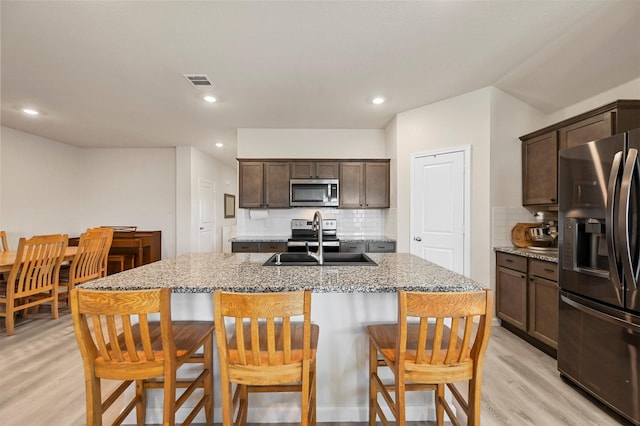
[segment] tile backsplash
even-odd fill
[[[493,207],[492,212],[492,246],[497,247],[512,246],[511,237],[511,230],[516,223],[532,223],[536,222],[535,218],[532,213],[523,207]]]
[[[351,210],[328,208],[295,208],[289,209],[254,210],[248,209],[238,209],[237,222],[237,237],[261,236],[288,237],[291,232],[290,227],[291,219],[304,219],[311,220],[316,210],[320,211],[324,219],[337,219],[338,233],[339,237],[353,237],[380,236],[385,235],[385,224],[389,219],[385,217],[386,209],[363,209]]]

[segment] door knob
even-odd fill
[[[414,240],[418,242],[420,242],[422,240],[421,237],[417,236],[419,237],[414,237]]]

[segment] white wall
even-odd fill
[[[491,124],[490,128],[491,136],[491,201],[493,206],[521,206],[522,202],[521,179],[521,145],[520,136],[544,127],[545,115],[527,104],[496,88],[491,88]]]
[[[545,125],[539,127],[544,127],[583,113],[607,104],[619,99],[640,99],[640,77],[610,89],[592,97],[551,114],[547,116]]]
[[[223,240],[223,229],[235,227],[236,222],[236,218],[230,219],[224,219],[224,200],[223,196],[225,193],[235,195],[237,191],[237,173],[236,169],[224,164],[210,156],[194,148],[191,148],[191,221],[192,225],[191,230],[191,247],[190,251],[198,251],[199,197],[199,180],[204,179],[214,182],[215,192],[215,212],[216,216],[215,239],[215,251],[222,251]],[[238,200],[236,195],[236,205]]]
[[[237,140],[237,158],[354,158],[358,159],[385,158],[385,135],[383,129],[238,129]]]
[[[97,225],[135,225],[141,230],[162,230],[162,258],[175,256],[176,192],[176,175],[175,148],[153,149],[117,148],[91,149],[80,149],[82,163],[79,168],[84,175],[83,186],[78,194],[77,204],[84,206],[82,216],[78,221],[81,230]]]
[[[385,128],[386,152],[385,156],[390,159],[390,208],[385,210],[385,226],[384,224],[385,233],[388,237],[397,239],[398,215],[398,197],[397,193],[398,185],[398,164],[397,117],[394,117]]]
[[[16,247],[18,238],[47,233],[65,233],[76,237],[88,227],[103,225],[137,225],[140,230],[162,230],[162,257],[175,256],[175,221],[176,195],[175,152],[174,148],[160,149],[82,149],[8,128],[2,127],[2,160],[0,172],[0,196],[2,208],[0,228],[8,231],[10,247]]]
[[[487,88],[401,113],[397,115],[397,236],[398,252],[410,252],[410,220],[411,154],[466,145],[471,145],[471,271],[470,277],[488,286],[490,279],[490,260],[491,252],[487,249],[490,233],[490,116],[491,90]]]
[[[0,202],[0,229],[7,230],[9,246],[15,250],[19,238],[41,234],[66,233],[71,236],[78,235],[82,229],[79,222],[84,208],[80,195],[85,181],[81,153],[77,148],[2,126],[1,130],[0,195]]]
[[[519,100],[496,88],[491,88],[491,127],[490,157],[491,219],[490,223],[491,237],[487,242],[486,251],[492,253],[494,247],[498,246],[511,245],[510,238],[510,230],[516,222],[530,222],[534,219],[529,211],[522,206],[522,192],[521,179],[522,173],[521,142],[519,137],[544,126],[546,116],[539,111]],[[495,263],[493,254],[491,254],[489,267],[491,272],[490,284],[493,288],[495,281]]]

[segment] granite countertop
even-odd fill
[[[377,236],[340,236],[338,237],[340,241],[349,242],[353,242],[351,241],[358,242],[396,242],[396,238],[391,238],[384,236],[381,235]]]
[[[376,293],[395,292],[399,289],[414,291],[457,292],[486,288],[475,281],[408,253],[374,253],[368,254],[379,266],[261,266],[272,255],[265,253],[190,253],[173,258],[159,261],[86,283],[81,287],[95,289],[126,290],[169,287],[176,293],[210,293],[217,289],[245,292],[271,292],[301,290],[308,289],[318,293]]]
[[[235,242],[287,242],[290,236],[241,236],[239,237],[233,237],[228,241]],[[369,242],[376,241],[391,242],[395,242],[396,239],[383,236],[338,236],[340,241],[348,241]]]
[[[229,242],[287,242],[289,237],[290,236],[242,236],[240,237],[236,237],[230,238]]]
[[[495,251],[526,257],[535,259],[545,261],[556,263],[558,262],[558,253],[557,249],[552,251],[547,251],[543,252],[525,248],[511,247],[494,247]]]

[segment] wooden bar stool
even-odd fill
[[[190,424],[200,410],[204,408],[207,424],[213,424],[213,389],[212,372],[214,323],[202,321],[171,321],[171,294],[169,288],[133,291],[95,291],[79,287],[71,290],[70,297],[74,328],[84,367],[86,392],[86,424],[90,426],[101,425],[103,411],[107,410],[135,380],[135,396],[119,415],[114,424],[120,424],[135,406],[138,426],[145,424],[146,392],[147,388],[160,388],[164,389],[163,410],[163,425],[174,425],[176,412],[196,388],[203,388],[203,394],[182,424]],[[177,370],[186,363],[202,363],[202,369],[195,377],[177,379]],[[117,389],[103,400],[101,394],[101,379],[124,381]],[[159,313],[159,322],[149,320],[148,315]],[[176,395],[176,388],[186,388],[180,395]],[[202,353],[195,352],[202,347]]]
[[[223,426],[245,425],[247,421],[248,405],[248,395],[252,392],[301,392],[301,426],[316,425],[316,355],[319,327],[310,323],[311,293],[307,291],[276,293],[228,293],[217,290],[214,294],[214,309],[216,325],[216,337],[220,362],[221,391]],[[227,336],[225,318],[234,332]],[[303,316],[303,322],[290,321],[294,316]],[[232,384],[237,387],[232,394]]]
[[[484,356],[489,338],[493,305],[493,293],[489,290],[482,291],[449,293],[398,291],[398,323],[370,325],[366,327],[370,343],[369,370],[369,425],[373,426],[379,416],[385,426],[389,424],[378,401],[378,392],[382,395],[399,425],[406,425],[405,406],[405,391],[435,390],[437,426],[443,425],[445,410],[453,424],[460,425],[445,397],[445,384],[449,389],[467,416],[467,425],[480,425],[480,397]],[[387,367],[394,375],[394,383],[386,384],[379,378],[378,367]],[[468,396],[467,401],[453,384],[468,381]],[[474,318],[480,318],[473,338]],[[445,326],[445,320],[450,323],[451,327]],[[395,399],[390,396],[394,392]]]

